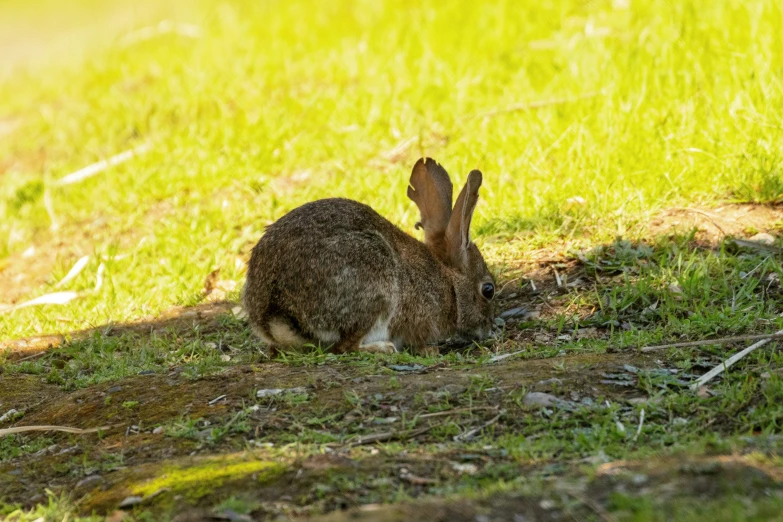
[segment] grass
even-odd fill
[[[783,354],[776,348],[758,350],[710,385],[708,394],[691,394],[686,385],[739,345],[663,351],[645,359],[633,349],[642,345],[782,329],[781,257],[687,228],[649,232],[653,218],[668,208],[698,213],[710,228],[712,206],[738,202],[765,205],[765,221],[736,213],[731,235],[778,234],[783,222],[772,205],[783,202],[783,8],[774,0],[535,2],[328,2],[174,2],[81,0],[66,7],[50,0],[9,0],[0,5],[0,40],[15,43],[0,67],[0,299],[11,305],[54,291],[79,292],[71,303],[0,311],[0,340],[62,333],[63,345],[23,361],[0,352],[0,415],[17,408],[9,423],[128,424],[127,431],[98,438],[22,435],[0,438],[0,515],[12,520],[61,519],[117,507],[39,489],[50,480],[72,486],[96,469],[107,477],[106,495],[124,490],[111,478],[180,458],[263,448],[274,462],[303,461],[288,507],[325,511],[362,504],[449,495],[481,502],[523,492],[533,520],[543,504],[585,520],[602,516],[560,482],[577,481],[579,492],[622,520],[766,520],[780,512],[780,431],[783,420]],[[319,197],[342,196],[364,201],[411,233],[418,214],[404,193],[411,166],[420,154],[439,159],[459,184],[473,167],[483,170],[485,182],[473,226],[475,239],[505,288],[500,309],[520,305],[536,314],[506,320],[501,340],[436,357],[335,355],[321,349],[267,359],[230,305],[213,304],[203,290],[206,277],[217,268],[226,301],[237,300],[249,251],[267,225],[296,206]],[[233,490],[207,494],[209,507],[262,517],[278,513],[280,492],[239,484]],[[96,161],[146,145],[147,151],[78,183],[62,185],[57,180]],[[607,480],[600,464],[620,460],[652,463],[634,472],[649,478],[648,491],[636,487],[632,475]],[[341,453],[355,469],[330,456],[361,437],[386,430],[403,436]],[[552,392],[571,406],[534,408],[524,402],[530,391]],[[746,477],[721,460],[719,471],[697,468],[712,457],[739,458]],[[308,393],[256,398],[257,389],[297,386]],[[82,256],[90,256],[83,270],[67,284],[56,286]],[[453,438],[492,420],[502,408],[507,412],[464,443]],[[153,503],[132,513],[137,520],[159,519]],[[749,487],[708,489],[701,476]],[[492,354],[521,350],[514,358],[495,365]],[[754,490],[753,469],[773,478]],[[434,484],[404,478],[402,467]],[[431,423],[428,433],[407,436]],[[322,475],[318,458],[331,463]]]

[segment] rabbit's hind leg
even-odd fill
[[[358,333],[354,332],[343,336],[340,341],[333,345],[331,350],[335,353],[359,352],[389,354],[397,352],[395,345],[392,342],[379,340],[368,342],[363,342],[368,335],[369,331],[359,331]]]

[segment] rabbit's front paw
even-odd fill
[[[392,354],[396,352],[396,349],[394,344],[390,342],[378,341],[380,342],[376,342],[360,345],[358,351],[370,353],[387,354]]]

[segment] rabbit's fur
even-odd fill
[[[494,281],[477,247],[470,241],[469,228],[482,180],[480,171],[472,171],[452,210],[452,184],[446,171],[431,158],[421,159],[415,164],[407,194],[419,207],[425,239],[422,243],[399,229],[368,206],[352,200],[336,198],[313,201],[293,210],[268,227],[251,254],[243,299],[252,330],[273,349],[321,343],[336,352],[361,351],[388,353],[407,345],[418,349],[455,335],[479,340],[491,334],[493,323],[492,296]]]

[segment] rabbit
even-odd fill
[[[430,158],[420,158],[413,168],[407,195],[418,207],[421,217],[415,228],[424,230],[423,242],[404,232],[366,205],[349,199],[331,198],[309,202],[291,211],[269,226],[251,253],[242,299],[252,331],[268,344],[272,355],[280,349],[322,344],[337,353],[353,352],[392,353],[407,345],[419,353],[433,353],[430,345],[454,336],[472,340],[481,340],[492,335],[495,282],[479,250],[471,240],[469,230],[483,176],[477,169],[471,172],[452,209],[452,182],[443,167]]]

